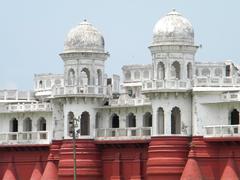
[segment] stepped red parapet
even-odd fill
[[[47,163],[42,177],[41,180],[58,180],[58,172],[57,168],[58,169],[55,163],[54,162],[54,158],[52,154],[50,152],[49,158],[48,156],[48,161]]]
[[[9,161],[8,166],[5,172],[2,180],[17,180],[16,175],[16,171],[13,163],[11,161],[10,163]]]
[[[181,180],[201,180],[203,179],[200,168],[199,167],[198,163],[195,159],[191,158],[189,158],[184,169],[183,173],[181,177]]]
[[[39,158],[39,161],[37,161],[33,170],[30,180],[41,180],[42,174],[42,165],[40,163],[41,158],[40,160]]]
[[[237,175],[237,170],[234,162],[232,158],[230,157],[227,162],[221,177],[221,180],[239,180],[238,173]]]

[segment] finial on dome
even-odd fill
[[[177,10],[174,8],[171,10],[174,12]]]
[[[84,22],[87,22],[87,19],[84,19]]]

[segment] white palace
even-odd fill
[[[240,75],[239,66],[232,61],[228,60],[221,62],[201,62],[195,61],[195,54],[199,48],[194,41],[194,31],[190,22],[179,13],[173,10],[159,20],[154,26],[152,41],[149,46],[152,58],[147,65],[138,64],[122,66],[122,81],[119,75],[108,76],[105,72],[105,62],[109,56],[104,47],[104,39],[100,32],[89,22],[84,21],[72,29],[68,33],[64,43],[64,50],[60,55],[64,63],[64,74],[38,74],[34,76],[34,86],[33,91],[5,90],[0,90],[0,144],[49,144],[54,140],[71,139],[72,133],[71,129],[72,125],[69,121],[69,114],[73,114],[76,119],[75,127],[77,132],[77,139],[93,139],[97,141],[108,140],[108,141],[149,139],[154,136],[180,136],[227,137],[240,136],[239,114],[240,108]]]

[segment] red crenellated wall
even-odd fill
[[[146,179],[150,180],[165,179],[163,180],[180,179],[186,180],[193,179],[239,179],[240,168],[240,138],[230,139],[218,138],[220,139],[205,139],[202,137],[195,137],[167,136],[163,137],[154,137],[148,141],[143,140],[135,141],[108,141],[76,140],[77,168],[78,179],[91,180],[96,180],[100,179],[109,180],[129,180],[127,179],[135,180]],[[49,180],[68,180],[73,179],[73,145],[72,140],[64,140],[60,141],[55,141],[50,145],[22,145],[0,146],[0,179],[23,180]]]

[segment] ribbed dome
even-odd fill
[[[190,22],[179,13],[174,10],[170,12],[165,16],[160,19],[155,25],[153,32],[153,41],[152,45],[159,45],[174,44],[193,45],[194,43],[194,31],[192,26]]]
[[[70,31],[67,35],[64,45],[64,52],[92,52],[103,53],[104,51],[104,39],[100,32],[91,24],[85,20],[77,26],[70,30]]]

